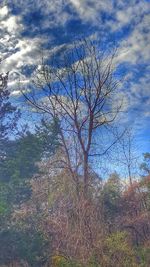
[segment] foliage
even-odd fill
[[[72,260],[68,259],[65,257],[57,255],[58,256],[53,256],[52,259],[52,263],[53,267],[83,267],[82,265]],[[89,265],[88,267],[90,267]]]
[[[33,266],[37,267],[42,265],[47,260],[46,255],[47,255],[46,251],[47,247],[47,242],[43,237],[41,233],[36,232],[32,230],[29,230],[25,232],[21,232],[14,229],[10,229],[5,231],[0,232],[0,241],[1,245],[0,256],[0,264],[7,264],[14,260],[21,259],[27,262],[32,266]]]
[[[150,153],[146,152],[148,153],[144,153],[143,155],[144,157],[143,162],[140,166],[141,171],[142,170],[144,175],[149,175],[150,173]]]
[[[0,172],[0,176],[1,180],[5,181],[9,181],[13,180],[16,181],[19,179],[23,179],[30,178],[32,177],[34,173],[36,173],[38,169],[35,163],[40,160],[40,153],[41,153],[38,140],[34,135],[28,132],[26,135],[16,140],[7,142],[8,148],[6,152],[5,160],[3,160],[2,165]]]
[[[103,189],[101,193],[100,200],[102,202],[104,213],[105,220],[111,224],[111,223],[113,224],[115,219],[119,213],[120,211],[121,190],[121,186],[120,179],[117,173],[113,173],[108,179],[106,183],[104,184]]]
[[[15,205],[19,205],[26,201],[30,198],[31,194],[31,187],[29,179],[39,172],[38,164],[36,163],[43,159],[42,158],[44,153],[48,150],[49,155],[52,154],[58,145],[58,142],[54,142],[57,138],[57,134],[55,126],[53,122],[51,129],[50,124],[48,130],[44,128],[46,126],[42,126],[36,133],[32,133],[28,131],[24,133],[18,138],[14,140],[5,139],[5,147],[4,151],[6,156],[0,162],[0,191],[1,195],[0,202],[0,208],[1,216],[8,214],[8,210],[10,213]]]
[[[137,247],[136,250],[137,257],[139,260],[139,264],[140,262],[139,266],[142,267],[148,267],[150,264],[150,247],[148,246],[144,246],[142,247]]]
[[[106,256],[104,256],[104,262],[106,259],[107,265],[105,266],[114,267],[112,266],[121,267],[119,266],[126,267],[137,267],[134,251],[133,250],[129,245],[127,241],[126,233],[124,232],[116,232],[112,234],[105,240],[106,250]]]
[[[59,148],[60,144],[59,136],[60,132],[60,123],[58,119],[59,118],[55,118],[50,122],[47,120],[43,118],[40,123],[40,124],[36,126],[36,135],[35,135],[39,143],[40,149],[41,147],[42,155],[43,157],[48,158],[55,153],[55,151]]]

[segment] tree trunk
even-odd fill
[[[84,155],[84,167],[83,174],[84,178],[83,193],[85,198],[87,198],[88,194],[88,178],[89,180],[88,173],[88,156],[86,152]]]

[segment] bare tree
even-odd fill
[[[79,173],[82,174],[83,193],[87,197],[89,184],[89,172],[90,156],[102,156],[116,143],[116,139],[110,142],[104,150],[98,151],[98,143],[100,148],[104,141],[102,137],[100,137],[99,133],[107,134],[112,126],[121,108],[122,101],[115,102],[114,97],[117,93],[118,83],[114,76],[114,72],[113,61],[115,53],[107,55],[103,52],[99,52],[95,45],[85,40],[78,44],[74,44],[72,48],[63,53],[61,64],[57,62],[57,57],[53,56],[53,59],[50,64],[43,61],[42,65],[38,69],[34,78],[32,92],[28,93],[23,93],[25,97],[32,106],[52,118],[59,119],[60,123],[60,136],[65,157],[65,166],[69,169],[73,179],[78,186]],[[97,143],[96,139],[99,139]]]
[[[138,160],[139,156],[137,152],[137,147],[135,137],[131,128],[129,128],[125,130],[124,135],[119,141],[118,144],[118,150],[119,148],[118,154],[117,161],[119,161],[123,167],[127,174],[128,180],[130,184],[130,186],[132,186],[135,173],[136,173],[138,166]]]

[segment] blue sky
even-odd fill
[[[10,71],[9,86],[14,101],[20,101],[20,92],[17,86],[17,80],[20,79],[22,87],[29,86],[30,76],[40,62],[41,50],[46,51],[46,53],[59,53],[64,46],[67,47],[77,38],[82,37],[96,38],[105,47],[110,47],[115,44],[118,48],[118,52],[116,61],[117,67],[124,79],[121,85],[121,93],[125,99],[125,113],[122,121],[133,127],[138,143],[140,152],[150,151],[150,90],[149,86],[150,68],[150,1],[146,0],[64,0],[2,0],[0,7],[0,56],[3,60],[0,67],[2,72]]]

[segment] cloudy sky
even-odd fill
[[[150,90],[149,86],[150,68],[149,62],[150,62],[150,0],[0,0],[0,57],[3,61],[0,67],[0,72],[5,72],[10,71],[9,87],[12,92],[11,94],[14,100],[19,98],[19,92],[17,86],[18,76],[23,86],[27,86],[33,71],[40,61],[40,55],[41,51],[57,52],[63,47],[72,43],[75,38],[82,37],[96,38],[105,46],[110,46],[115,44],[118,48],[118,55],[117,60],[118,68],[125,79],[121,89],[126,98],[126,105],[128,113],[126,113],[126,121],[133,126],[141,152],[150,151]]]

